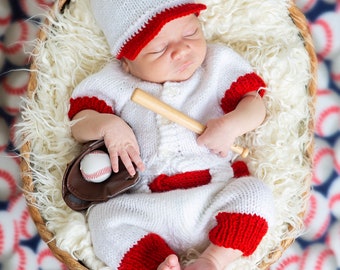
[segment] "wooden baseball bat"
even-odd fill
[[[183,113],[163,102],[156,98],[150,94],[138,88],[136,88],[131,96],[131,100],[144,107],[178,124],[183,126],[198,134],[202,134],[206,127],[199,122],[191,118]],[[244,148],[240,146],[232,145],[231,150],[239,154],[244,158],[248,156],[249,152],[249,148]]]

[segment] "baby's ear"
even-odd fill
[[[126,58],[123,58],[119,61],[121,61],[121,65],[124,71],[128,73],[130,73],[129,66],[127,61]]]

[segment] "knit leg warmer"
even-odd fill
[[[221,246],[227,248],[231,248],[239,250],[243,252],[243,256],[248,256],[252,254],[255,250],[266,233],[268,229],[268,225],[266,220],[256,215],[245,214],[235,213],[220,213],[216,216],[217,224],[210,232],[209,237],[210,241],[217,246]]]
[[[232,180],[227,189],[218,194],[215,198],[219,202],[229,194],[228,203],[218,211],[215,217],[216,221],[216,225],[209,231],[209,240],[214,244],[221,247],[237,249],[243,252],[244,257],[252,254],[255,250],[268,230],[269,226],[274,222],[274,212],[272,203],[273,199],[270,190],[260,181],[252,177],[242,177],[237,179]]]
[[[136,269],[141,270],[156,270],[160,263],[164,261],[167,256],[174,253],[172,250],[162,238],[156,234],[150,233],[138,241],[124,256],[119,266],[118,270],[132,270]]]

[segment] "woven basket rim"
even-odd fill
[[[39,210],[34,205],[34,200],[29,194],[34,191],[34,183],[32,173],[29,165],[31,147],[29,142],[26,142],[20,150],[22,157],[20,167],[22,174],[23,189],[30,215],[37,228],[39,235],[48,246],[55,257],[69,268],[83,270],[89,269],[79,261],[73,257],[67,252],[62,250],[57,246],[52,233],[47,228],[44,220]],[[304,45],[310,59],[310,68],[311,78],[308,87],[308,93],[312,99],[309,109],[312,115],[314,115],[317,86],[316,78],[317,70],[317,57],[314,48],[307,21],[304,14],[300,11],[293,0],[289,0],[289,14],[294,23],[299,30],[304,42]],[[286,239],[281,242],[281,249],[269,254],[270,258],[273,259],[271,263],[262,262],[259,268],[262,269],[268,269],[271,264],[279,259],[284,251],[296,240],[294,239]],[[28,99],[33,97],[37,84],[36,72],[31,72],[27,90]],[[55,4],[54,4],[58,11],[62,11],[69,4],[70,0],[56,0]],[[307,149],[306,154],[306,158],[311,164],[314,150],[312,142]],[[38,39],[42,41],[47,39],[46,33],[42,30],[39,30]],[[309,131],[313,133],[314,127],[314,122],[312,116],[309,125]],[[32,62],[30,69],[35,70],[36,66],[34,56]],[[300,215],[303,216],[306,209],[302,209]],[[304,180],[310,185],[310,178]],[[43,24],[48,24],[47,19]],[[289,231],[294,228],[288,228]]]

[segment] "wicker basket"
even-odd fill
[[[48,229],[47,223],[49,222],[42,214],[37,197],[33,195],[37,191],[36,184],[39,180],[39,174],[35,173],[35,164],[31,163],[32,157],[40,153],[34,153],[29,133],[30,133],[27,123],[31,117],[24,106],[23,111],[23,125],[26,126],[22,130],[20,135],[24,138],[21,147],[21,151],[22,159],[21,166],[24,188],[29,211],[38,229],[40,236],[48,245],[54,255],[70,269],[89,269],[76,255],[64,250],[57,242],[55,234]],[[308,80],[306,87],[307,90],[305,94],[310,98],[307,111],[309,115],[305,116],[308,122],[305,126],[307,130],[308,142],[303,149],[297,151],[302,151],[303,161],[311,169],[313,149],[313,121],[316,87],[316,69],[317,61],[308,29],[308,25],[304,16],[296,7],[294,3],[290,1],[287,11],[292,20],[299,31],[304,48],[309,58],[309,69],[306,73]],[[291,244],[295,239],[295,237],[282,237],[279,248],[269,250],[265,258],[257,264],[260,269],[266,269],[273,263],[279,259],[282,254]],[[36,93],[39,90],[39,83],[36,70],[39,70],[40,66],[33,54],[33,62],[31,68],[31,76],[28,88],[28,100],[37,100]],[[301,221],[303,216],[309,195],[310,181],[310,172],[302,181],[305,187],[297,197],[303,198],[304,202],[296,218]],[[51,17],[55,18],[56,14],[65,12],[73,1],[61,0],[56,2],[54,9],[51,13]],[[40,31],[39,40],[42,41],[47,40],[47,31],[53,31],[53,27],[58,27],[58,25],[53,25],[49,19],[45,23],[45,27]],[[288,224],[286,230],[285,235],[296,235],[290,233],[294,231],[301,231],[302,223],[295,226]]]

